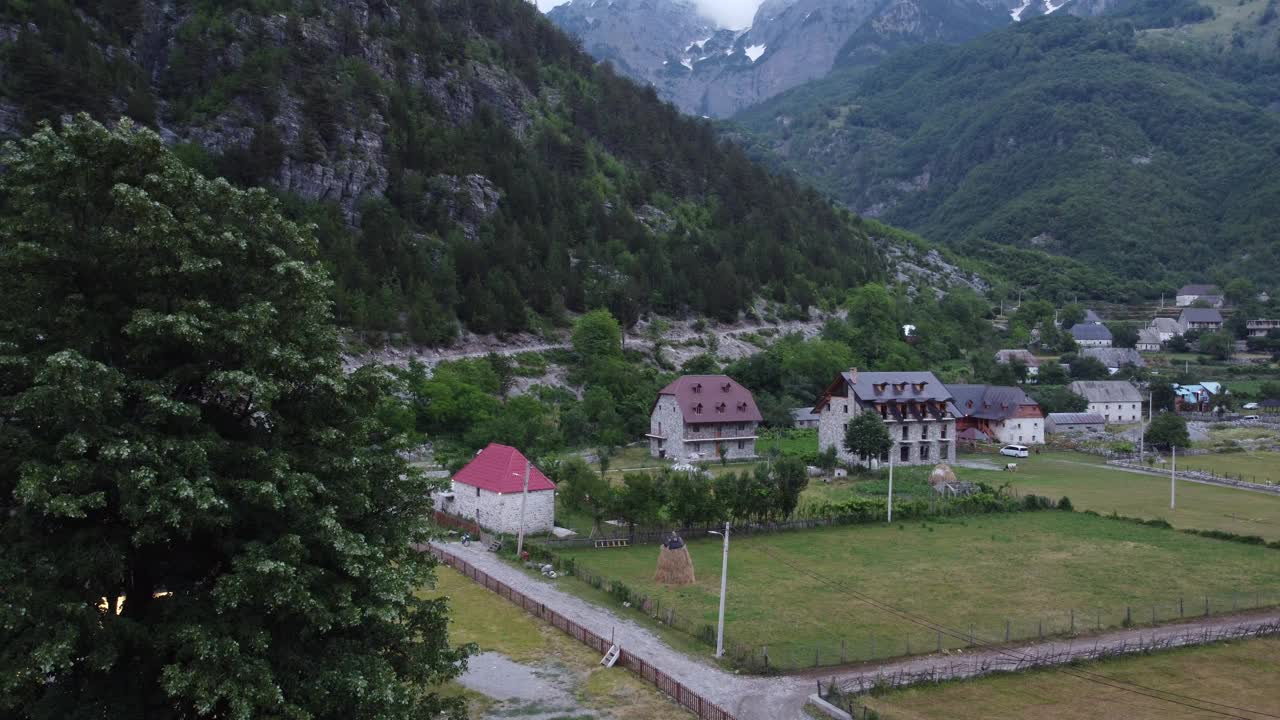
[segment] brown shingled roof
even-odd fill
[[[686,423],[759,422],[763,419],[750,391],[727,375],[688,375],[677,379],[659,391],[659,395],[671,395],[675,397]]]

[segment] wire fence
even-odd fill
[[[787,672],[967,649],[993,644],[998,645],[1085,635],[1117,628],[1148,627],[1175,621],[1280,606],[1280,591],[1273,590],[1212,592],[1116,606],[1070,609],[1043,613],[1033,617],[983,618],[972,622],[960,621],[947,624],[952,632],[917,627],[863,634],[817,642],[797,642],[761,645],[726,642],[726,653],[738,667],[757,672]]]
[[[480,585],[519,606],[528,613],[548,623],[601,654],[608,653],[613,643],[543,604],[521,593],[453,554],[431,545],[427,550],[444,564],[457,570]],[[652,664],[622,648],[615,665],[627,669],[672,698],[680,705],[704,720],[737,720],[734,716],[687,687]]]

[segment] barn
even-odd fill
[[[554,525],[554,507],[555,485],[517,449],[492,442],[452,477],[452,489],[435,494],[435,506],[437,510],[474,522],[487,530],[512,535],[519,533],[524,477],[527,465],[529,473],[528,495],[524,515],[524,533],[529,534],[550,533]]]

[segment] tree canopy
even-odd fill
[[[868,458],[878,459],[893,447],[893,442],[886,425],[880,416],[873,412],[860,412],[847,424],[843,442],[846,450],[864,460]]]
[[[0,715],[25,718],[151,717],[394,719],[463,715],[461,703],[435,693],[432,686],[461,672],[466,652],[448,645],[445,603],[414,597],[432,579],[430,557],[411,548],[428,538],[429,491],[434,487],[400,459],[401,440],[380,419],[390,399],[386,378],[373,369],[343,376],[327,298],[329,285],[308,230],[286,220],[269,194],[206,179],[174,158],[156,134],[124,123],[111,131],[81,115],[58,132],[48,127],[4,151],[0,181],[0,546]]]

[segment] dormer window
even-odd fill
[[[966,403],[966,407],[968,408],[972,408],[973,406],[973,401],[969,399]]]
[[[701,414],[703,409],[703,404],[699,403],[694,405],[693,409],[696,414]]]
[[[700,393],[702,389],[701,383],[695,383],[691,389],[693,393]]]
[[[881,382],[882,383],[877,383],[873,385],[873,387],[876,393],[883,393],[886,389],[889,383]]]
[[[924,389],[928,382],[920,382],[918,383],[913,383],[913,388],[916,393],[923,393]]]
[[[748,404],[745,402],[739,402],[737,406],[740,412],[745,412],[748,408]]]
[[[898,382],[893,385],[895,392],[901,393],[905,390],[907,383],[905,382]]]
[[[726,408],[726,404],[722,402],[716,405],[716,409],[717,413],[723,414]]]
[[[728,393],[732,388],[732,384],[728,382],[724,382],[721,387],[723,392]]]

